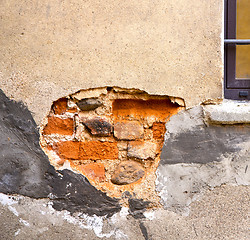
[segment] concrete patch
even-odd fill
[[[204,121],[202,107],[197,107],[187,111],[183,111],[172,117],[166,125],[167,132],[165,136],[164,144],[161,155],[161,165],[167,164],[186,163],[205,163],[217,161],[220,161],[229,154],[240,151],[244,143],[250,142],[250,125],[235,126],[223,125],[225,126],[215,125],[206,125]]]
[[[56,172],[54,168],[50,165],[47,157],[39,146],[39,136],[37,127],[29,111],[22,104],[11,101],[0,90],[0,166],[0,192],[10,194],[15,193],[36,198],[44,198],[48,197],[52,199],[53,205],[56,209],[61,210],[67,209],[72,212],[81,211],[93,215],[111,215],[120,210],[118,200],[110,198],[105,194],[93,187],[84,176],[77,174],[68,170],[64,170]]]
[[[158,210],[153,212],[154,218],[148,217],[141,219],[136,219],[128,214],[128,209],[123,208],[121,212],[115,214],[110,218],[93,216],[91,217],[81,213],[70,214],[68,211],[56,211],[51,206],[51,201],[47,199],[40,199],[36,200],[28,197],[18,196],[8,196],[4,194],[0,194],[0,215],[1,219],[0,223],[1,239],[8,240],[39,239],[43,240],[48,239],[81,239],[126,240],[130,239],[143,240],[147,239],[158,240],[184,240],[213,239],[217,240],[222,239],[248,239],[249,233],[248,228],[249,224],[248,213],[250,199],[249,198],[249,187],[239,186],[227,186],[216,187],[213,191],[206,191],[201,199],[191,204],[191,210],[189,216],[184,216],[165,210]],[[18,214],[18,216],[8,207],[12,207]],[[29,223],[29,226],[25,225],[23,221]],[[5,199],[3,204],[2,199]]]
[[[189,213],[189,206],[193,201],[197,199],[207,190],[228,183],[236,185],[249,185],[250,181],[250,173],[248,169],[250,154],[250,125],[246,124],[242,125],[206,125],[204,117],[202,107],[196,107],[196,108],[181,112],[171,118],[166,125],[167,132],[166,132],[164,145],[161,155],[161,160],[157,172],[156,188],[163,204],[165,208],[177,212],[188,215]]]

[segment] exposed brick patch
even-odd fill
[[[132,161],[122,161],[116,168],[114,174],[113,174],[111,179],[112,183],[120,185],[124,185],[136,182],[137,181],[144,176],[144,172],[145,174],[143,167],[139,163]]]
[[[80,119],[83,124],[85,125],[92,135],[101,136],[109,136],[111,135],[113,130],[113,126],[111,124],[106,118],[95,117],[93,118],[82,118]]]
[[[144,133],[143,125],[141,124],[137,121],[118,121],[120,122],[115,122],[114,127],[114,136],[119,139],[122,140],[130,140],[139,139],[143,138],[143,131]]]
[[[157,140],[162,140],[164,139],[165,127],[165,123],[163,122],[156,122],[154,123],[153,124],[153,138]]]
[[[118,153],[117,142],[106,142],[94,141],[91,141],[87,142],[81,142],[80,147],[80,154],[79,158],[82,160],[113,160],[118,159]]]
[[[132,141],[134,142],[129,142],[128,147],[128,151],[127,156],[130,157],[141,159],[149,159],[149,158],[153,159],[156,157],[157,151],[157,144],[152,142]]]
[[[72,118],[70,118],[62,119],[54,116],[50,116],[49,118],[48,116],[48,122],[43,131],[43,134],[47,135],[52,134],[68,135],[72,135],[74,131],[74,122]]]
[[[171,116],[179,111],[181,107],[171,102],[167,96],[153,96],[141,91],[108,87],[106,88],[83,90],[54,102],[51,110],[47,118],[47,124],[41,127],[41,143],[51,162],[58,169],[70,167],[86,176],[93,185],[98,189],[105,192],[110,196],[119,198],[126,203],[124,196],[125,192],[129,192],[133,196],[158,204],[159,198],[155,191],[155,172],[160,160],[160,152],[162,147],[165,130],[165,123]]]
[[[79,165],[75,168],[84,175],[90,180],[96,181],[99,182],[103,182],[105,179],[105,169],[103,164],[101,163],[88,163],[90,164]]]
[[[65,113],[67,109],[67,105],[68,99],[66,98],[62,98],[54,102],[52,106],[52,110],[54,113],[55,114],[61,115],[61,114]]]
[[[61,142],[57,144],[57,151],[59,156],[65,159],[70,159],[75,160],[79,159],[80,147],[80,142],[70,141],[64,141],[66,142]]]

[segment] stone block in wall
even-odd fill
[[[97,99],[94,99],[91,98],[87,99],[83,99],[79,101],[76,103],[77,105],[81,110],[82,111],[88,111],[93,110],[101,106],[102,104],[102,102]]]
[[[118,159],[118,151],[117,142],[106,142],[94,141],[91,141],[87,142],[81,142],[80,147],[80,154],[79,158],[82,160],[113,160]]]
[[[95,118],[81,118],[80,120],[85,127],[89,130],[92,135],[101,136],[109,136],[112,134],[113,128],[113,127],[107,118],[93,117]]]
[[[43,131],[43,134],[47,135],[51,134],[68,135],[72,135],[74,131],[74,122],[72,118],[70,118],[62,119],[57,117],[51,116],[49,117],[48,118],[48,122],[45,127]]]
[[[134,142],[129,142],[128,147],[128,151],[127,156],[130,157],[141,159],[153,159],[156,157],[157,151],[157,144],[152,142],[146,142],[136,141],[132,141]]]
[[[144,133],[143,125],[141,124],[137,121],[118,121],[114,123],[114,136],[120,140],[132,140],[139,139],[143,138],[143,131]]]
[[[144,176],[144,170],[140,163],[139,163],[132,161],[122,161],[116,168],[113,174],[111,179],[112,183],[120,185],[124,185],[132,183],[137,181]]]

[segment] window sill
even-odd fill
[[[214,105],[205,105],[203,106],[204,112],[207,122],[217,124],[243,124],[250,123],[250,101],[244,101],[230,100],[224,99],[220,104]]]

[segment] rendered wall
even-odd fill
[[[56,0],[34,1],[22,0],[18,1],[10,0],[0,2],[0,57],[1,61],[0,72],[0,86],[8,97],[23,101],[32,112],[37,124],[45,116],[53,101],[82,89],[109,86],[115,86],[145,90],[150,94],[168,95],[183,98],[189,108],[207,99],[221,97],[222,93],[222,49],[221,42],[223,1],[213,0],[208,1],[200,0],[180,0],[177,5],[176,0],[158,1],[145,0],[139,1],[114,1],[110,0],[104,1],[91,0],[83,1],[76,0],[66,1]]]

